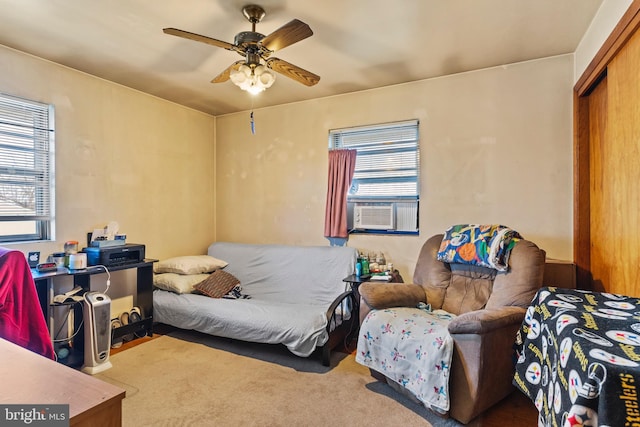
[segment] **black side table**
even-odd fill
[[[356,337],[359,330],[360,323],[359,319],[360,305],[360,295],[358,289],[361,284],[369,281],[372,275],[368,274],[358,276],[353,274],[343,279],[343,281],[349,284],[352,292],[354,296],[355,304],[353,311],[353,315],[355,316],[355,320],[353,334],[350,339]]]
[[[343,279],[343,282],[349,283],[351,289],[359,305],[360,295],[358,289],[361,284],[369,281],[372,275],[368,274],[358,276],[353,274]]]

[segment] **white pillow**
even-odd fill
[[[194,286],[208,278],[210,274],[202,274],[184,275],[173,273],[163,273],[159,274],[155,274],[153,278],[153,284],[158,288],[180,294],[191,293],[194,291]]]
[[[208,255],[197,255],[193,256],[181,256],[167,259],[154,264],[154,273],[173,273],[187,275],[209,273],[221,268],[226,267],[228,263],[224,261]]]

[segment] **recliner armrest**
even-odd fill
[[[506,326],[517,324],[520,325],[524,318],[526,311],[523,307],[507,306],[495,309],[483,309],[464,313],[453,319],[449,324],[448,329],[450,334],[484,334]]]
[[[414,284],[390,283],[379,283],[367,282],[360,285],[358,289],[363,301],[372,309],[383,309],[393,307],[415,307],[420,302],[426,302],[426,294],[424,290],[421,286]]]

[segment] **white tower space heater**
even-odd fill
[[[97,292],[87,292],[84,296],[84,364],[81,371],[93,375],[108,369],[112,367],[109,357],[111,342],[111,329],[110,310],[111,300],[107,295]]]

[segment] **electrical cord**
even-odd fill
[[[102,292],[106,295],[109,289],[110,285],[110,273],[108,269],[105,265],[96,265],[91,267],[98,267],[104,269],[107,275],[106,288],[104,292]]]
[[[71,310],[75,305],[75,304],[68,305],[68,308],[66,317],[66,321],[62,323],[58,330],[54,335],[55,339],[52,339],[53,343],[67,343],[73,340],[74,337],[79,333],[82,328],[84,320],[84,304],[80,303],[81,307],[82,319],[78,327],[71,336],[61,339],[57,338],[65,325],[68,325],[69,317]]]
[[[355,318],[355,307],[351,306],[346,308],[350,315],[350,319],[351,321],[349,325],[349,329],[345,335],[343,344],[345,349],[348,351],[353,340],[355,337],[357,340],[357,336],[353,337],[352,335],[355,331],[354,325],[360,320]],[[346,299],[343,303],[344,305],[349,306],[352,299]],[[355,293],[354,296],[354,304],[358,304],[355,301]]]
[[[356,346],[357,344],[357,334],[355,337],[351,335],[358,330],[359,326],[359,317],[360,307],[359,294],[356,287],[353,283],[346,283],[345,286],[345,290],[352,290],[353,300],[347,299],[342,303],[348,306],[347,309],[350,314],[350,322],[348,331],[345,335],[343,344],[345,348],[348,351],[354,339],[356,340]],[[353,301],[352,305],[350,303]]]
[[[83,326],[84,318],[84,304],[81,304],[81,313],[83,314],[82,319],[77,329],[72,336],[62,339],[57,338],[61,332],[63,327],[68,324],[69,317],[71,310],[76,304],[73,304],[68,306],[67,316],[66,314],[67,319],[64,323],[63,321],[62,324],[58,330],[54,335],[55,339],[51,340],[55,343],[67,343],[71,341],[79,332]],[[100,264],[91,267],[97,267],[103,269],[107,275],[106,287],[104,293],[106,295],[110,287],[110,273],[107,267]]]
[[[68,308],[66,316],[66,321],[64,321],[54,335],[52,342],[53,344],[63,343],[67,344],[71,342],[78,334],[81,331],[84,324],[84,302],[79,302],[81,305],[81,320],[78,326],[72,335],[62,339],[58,338],[64,326],[69,324],[69,318],[71,311],[75,306],[76,303],[68,305]],[[107,274],[106,287],[103,293],[106,295],[110,287],[110,272],[106,266],[99,264],[91,267],[98,268],[102,268],[105,272]],[[56,351],[55,356],[56,362],[58,359],[58,354]]]

